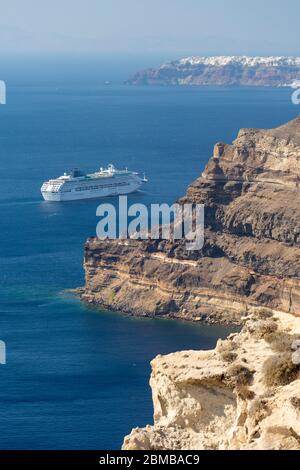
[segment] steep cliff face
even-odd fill
[[[231,145],[220,143],[215,146],[214,153],[203,173],[188,189],[186,195],[179,201],[205,204],[205,244],[201,251],[187,252],[183,241],[148,241],[128,240],[102,241],[92,238],[87,241],[85,248],[86,285],[81,291],[81,298],[88,302],[137,315],[176,317],[196,321],[204,320],[210,322],[240,322],[242,316],[267,308],[271,312],[282,312],[299,315],[300,308],[300,118],[276,129],[268,130],[242,129],[237,138]]]
[[[151,385],[154,405],[154,425],[142,429],[136,428],[124,439],[123,450],[266,450],[300,450],[300,349],[300,319],[288,314],[281,314],[272,318],[265,313],[248,317],[241,333],[232,335],[225,341],[219,341],[215,350],[206,352],[196,351],[187,351],[156,358],[152,363]]]
[[[184,85],[201,86],[205,85],[228,86],[283,86],[287,84],[291,84],[300,79],[300,58],[296,57],[269,57],[225,56],[218,56],[214,57],[189,57],[163,64],[156,68],[147,69],[136,73],[127,83],[137,85]]]
[[[203,173],[188,189],[180,203],[192,202],[205,204],[205,242],[202,251],[186,251],[184,241],[150,241],[127,240],[101,241],[91,237],[85,245],[86,286],[81,290],[81,298],[88,302],[138,315],[176,317],[196,321],[221,322],[236,322],[244,325],[241,333],[231,335],[226,341],[219,341],[215,350],[204,352],[189,351],[156,358],[152,363],[151,383],[154,406],[154,425],[141,429],[135,429],[125,438],[123,448],[132,450],[175,449],[300,449],[300,190],[300,118],[273,130],[242,129],[237,138],[231,145],[220,143],[215,146],[214,153]]]

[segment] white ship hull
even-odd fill
[[[108,170],[102,170],[98,173],[87,175],[73,177],[69,175],[65,175],[57,179],[48,181],[43,184],[41,190],[42,195],[45,200],[53,202],[70,201],[100,198],[112,196],[123,195],[129,194],[135,192],[140,189],[142,185],[147,181],[143,179],[136,173],[125,171],[118,171],[111,165]]]
[[[70,190],[72,191],[67,193],[61,192],[56,192],[42,191],[42,194],[45,201],[68,201],[88,199],[93,199],[107,197],[111,196],[124,195],[132,193],[137,191],[142,186],[142,182],[141,184],[132,184],[126,189],[115,191],[108,189],[93,190],[83,191],[79,193],[74,190]]]

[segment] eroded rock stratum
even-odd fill
[[[107,308],[141,316],[165,316],[197,321],[228,323],[233,322],[240,323],[241,317],[265,307],[274,313],[281,312],[297,315],[300,309],[300,117],[285,125],[271,130],[243,129],[231,145],[220,143],[215,146],[214,153],[201,176],[190,186],[180,202],[197,202],[205,205],[205,244],[201,251],[187,252],[183,241],[98,240],[90,237],[85,246],[85,264],[86,282],[80,297],[87,302]]]

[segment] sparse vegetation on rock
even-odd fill
[[[225,362],[232,363],[238,358],[237,354],[231,351],[229,352],[224,351],[224,352],[220,354],[221,359]]]
[[[290,350],[275,354],[271,347],[272,343],[258,339],[249,330],[248,325],[259,324],[261,319],[254,323],[252,318],[245,319],[247,324],[240,333],[218,342],[215,350],[202,352],[190,351],[157,358],[152,362],[152,374],[150,382],[153,392],[155,424],[142,429],[135,429],[124,441],[123,449],[158,449],[261,450],[300,450],[300,392],[299,366],[291,363],[292,353],[290,343],[295,331],[300,331],[300,318],[287,314],[278,314],[275,318],[277,327],[273,339],[285,345],[279,347],[284,350],[287,344]],[[227,361],[227,355],[237,354],[237,359],[232,363]],[[270,331],[265,326],[260,331]],[[285,322],[288,327],[289,334],[284,327]]]
[[[248,386],[244,385],[237,385],[235,389],[236,392],[238,397],[245,401],[249,401],[254,399],[255,397],[255,393],[251,390],[250,390]]]
[[[300,411],[300,396],[299,397],[293,396],[290,400],[293,407]],[[298,394],[300,395],[300,393]]]
[[[292,360],[292,356],[291,353],[282,353],[271,357],[265,362],[263,368],[264,382],[267,387],[273,387],[287,385],[295,380],[299,378],[300,369],[300,365],[295,365]]]
[[[230,384],[236,386],[245,386],[251,384],[251,383],[253,379],[253,372],[250,371],[247,367],[242,364],[234,364],[228,368],[225,376],[225,380]]]
[[[281,353],[286,352],[291,352],[293,343],[300,338],[299,335],[292,335],[283,331],[277,331],[275,332],[265,336],[265,340],[270,344],[271,349],[275,352]]]
[[[258,322],[255,324],[254,333],[256,339],[264,339],[270,335],[275,333],[277,331],[278,327],[277,323],[274,320],[270,319],[268,320],[262,320]]]

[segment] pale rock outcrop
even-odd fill
[[[195,351],[180,352],[163,357],[159,355],[152,363],[151,383],[154,407],[154,425],[141,429],[135,429],[124,439],[123,450],[216,450],[281,450],[300,450],[300,367],[292,364],[293,369],[279,369],[281,354],[287,355],[289,361],[292,356],[291,340],[300,336],[300,319],[288,314],[279,314],[272,318],[263,311],[246,318],[242,333],[232,334],[226,341],[219,341],[215,350],[203,352]],[[271,357],[275,366],[271,370],[267,365]],[[272,377],[275,370],[276,378]]]

